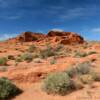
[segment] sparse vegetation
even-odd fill
[[[21,57],[17,57],[15,60],[15,62],[22,62],[22,61]]]
[[[91,51],[87,53],[89,54],[87,55],[97,54],[97,52],[95,51]]]
[[[29,45],[28,52],[30,52],[31,53],[35,51],[36,47],[33,43],[30,47]]]
[[[72,68],[67,69],[67,71],[65,71],[69,76],[70,77],[72,78],[77,75],[77,69],[74,67],[70,67]]]
[[[15,60],[15,57],[13,55],[9,55],[7,56],[8,60]]]
[[[77,51],[74,56],[75,57],[86,57],[87,55],[87,53],[83,52],[79,52]]]
[[[55,54],[55,52],[54,52],[52,47],[51,46],[47,46],[46,49],[40,51],[40,57],[42,58],[46,58],[52,56],[56,55]]]
[[[69,93],[75,90],[75,86],[74,83],[66,73],[62,72],[58,73],[53,73],[47,76],[48,77],[44,80],[43,89],[45,91],[48,93],[53,94],[57,94],[64,95]]]
[[[54,56],[50,61],[50,63],[51,65],[56,63],[56,58]]]
[[[7,58],[5,57],[1,57],[0,60],[0,66],[7,65]]]
[[[91,65],[90,62],[86,61],[86,62],[81,63],[76,66],[77,73],[81,75],[90,73],[91,69]]]
[[[6,67],[8,66],[1,66],[0,68],[0,72],[6,72],[8,68]]]
[[[93,83],[94,79],[91,74],[84,74],[86,75],[82,75],[79,77],[82,83],[83,82],[85,84],[89,84]]]
[[[1,79],[0,77],[0,100],[3,99],[1,100],[6,100],[11,97],[15,96],[22,92],[22,91],[13,84],[12,83],[11,81],[6,78],[2,77]]]
[[[55,73],[49,74],[45,80],[44,81],[43,86],[43,90],[47,92],[48,93],[53,94],[57,94],[64,95],[69,93],[75,90],[80,89],[84,87],[84,84],[91,84],[95,81],[100,81],[100,74],[99,74],[92,69],[90,62],[86,61],[86,62],[81,63],[67,70],[67,71]]]
[[[33,60],[33,56],[32,53],[26,53],[22,55],[21,58],[21,59],[25,61],[30,62]]]

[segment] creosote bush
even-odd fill
[[[90,74],[84,74],[86,75],[82,75],[79,77],[82,83],[83,82],[85,84],[89,84],[93,83],[94,79],[92,75]]]
[[[91,65],[90,62],[86,61],[86,62],[81,63],[71,67],[65,71],[71,78],[76,77],[76,76],[90,73],[91,69]]]
[[[33,43],[28,49],[28,53],[29,52],[31,53],[35,51],[36,47]]]
[[[12,83],[11,81],[6,78],[2,77],[1,79],[0,77],[0,100],[6,100],[12,97],[17,95],[22,92],[22,91],[13,84]]]
[[[32,53],[26,53],[22,55],[21,58],[21,59],[25,61],[30,62],[33,60],[33,56]]]
[[[86,61],[86,62],[81,63],[74,66],[66,71],[62,72],[58,72],[49,74],[44,81],[42,86],[43,90],[49,94],[54,94],[65,95],[79,89],[85,88],[84,87],[85,84],[91,85],[94,81],[100,81],[100,74],[94,71],[90,63],[91,62]]]
[[[55,94],[64,95],[69,93],[75,90],[75,86],[74,83],[66,73],[62,72],[57,72],[59,73],[53,73],[47,76],[48,77],[44,80],[43,87],[42,87],[44,91],[45,91],[49,94]]]
[[[82,75],[83,74],[88,74],[91,70],[91,66],[90,62],[86,61],[86,62],[81,63],[76,66],[77,73]]]
[[[1,57],[0,60],[0,65],[2,66],[3,65],[7,65],[7,58],[5,57]]]
[[[55,52],[54,52],[52,47],[50,46],[49,46],[45,49],[40,51],[40,56],[41,58],[45,58],[50,57],[55,55]]]
[[[75,57],[86,57],[87,55],[87,53],[83,52],[76,52],[74,56]]]

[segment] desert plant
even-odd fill
[[[48,93],[53,94],[57,94],[64,95],[73,91],[74,89],[75,91],[75,87],[73,82],[67,74],[63,72],[59,72],[57,73],[53,73],[47,76],[48,77],[44,80],[43,89],[45,91]]]
[[[1,66],[0,69],[1,72],[3,72],[7,71],[7,66]]]
[[[15,60],[15,62],[22,62],[22,61],[21,57],[17,57]]]
[[[91,66],[90,62],[86,61],[86,62],[81,63],[76,66],[77,72],[79,74],[88,74],[91,70]]]
[[[55,52],[57,52],[61,51],[64,47],[64,45],[62,44],[58,44],[56,48],[55,47]]]
[[[95,81],[100,81],[100,73],[96,72],[93,70],[89,73],[91,75]]]
[[[33,59],[33,55],[30,53],[26,53],[22,55],[21,58],[23,60],[28,61],[26,62],[31,62]]]
[[[75,57],[86,57],[87,55],[87,53],[83,52],[76,52],[74,56]]]
[[[54,56],[50,61],[50,63],[51,65],[56,63],[56,60]]]
[[[78,74],[77,71],[78,70],[74,67],[72,67],[70,68],[65,71],[69,76],[69,77],[73,78],[74,77]]]
[[[55,51],[54,53],[53,48],[48,46],[46,49],[40,51],[40,57],[42,58],[46,58],[52,56],[56,55],[55,54]]]
[[[95,51],[91,51],[87,53],[89,54],[87,55],[97,54],[97,52]]]
[[[34,52],[34,51],[36,48],[37,47],[33,44],[28,48],[28,52],[30,52],[30,53]]]
[[[89,84],[93,83],[94,79],[92,76],[93,75],[88,74],[84,74],[86,75],[82,75],[79,77],[81,81],[85,84]]]
[[[2,77],[1,79],[0,77],[0,100],[3,99],[1,100],[6,100],[11,97],[14,96],[15,96],[22,92],[22,91],[13,84],[12,83],[11,81],[6,78]]]
[[[5,57],[1,57],[0,59],[0,63],[1,67],[2,65],[6,65],[7,63],[7,58]]]

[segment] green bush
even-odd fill
[[[88,74],[91,70],[91,66],[90,62],[86,62],[88,61],[81,63],[76,66],[77,72],[79,74]]]
[[[1,67],[2,65],[6,65],[7,63],[7,58],[5,57],[1,57],[0,59],[0,63]]]
[[[26,53],[22,55],[21,58],[23,60],[28,61],[26,62],[31,62],[33,59],[33,55],[30,53]]]
[[[64,45],[62,44],[58,44],[56,48],[55,47],[55,52],[57,52],[61,51],[64,47]]]
[[[69,76],[70,77],[72,78],[77,76],[90,73],[91,69],[92,71],[91,64],[88,62],[84,62],[82,63],[81,63],[71,67],[65,71]]]
[[[73,82],[67,74],[63,72],[59,72],[57,73],[53,73],[47,76],[48,77],[44,80],[43,89],[43,90],[50,94],[55,94],[64,95],[69,93],[75,90],[75,87]]]
[[[56,63],[56,58],[54,56],[50,61],[51,66],[52,65]]]
[[[82,75],[79,77],[81,81],[85,84],[89,84],[93,83],[94,79],[92,76],[93,75],[88,74],[84,74],[86,75]]]
[[[89,54],[87,55],[97,54],[97,52],[95,51],[91,51],[87,53]]]
[[[40,51],[40,57],[43,58],[47,58],[48,57],[56,55],[55,54],[55,52],[54,52],[52,47],[48,47],[45,49]]]
[[[100,73],[94,72],[96,71],[91,71],[90,74],[93,78],[95,81],[100,81]]]
[[[86,57],[87,55],[87,53],[81,52],[76,52],[74,56],[75,57]]]
[[[6,66],[1,66],[0,68],[0,72],[6,72],[8,69],[8,67]]]
[[[6,100],[11,97],[15,96],[22,92],[22,91],[13,84],[12,85],[11,81],[6,78],[2,77],[1,79],[0,77],[0,100],[3,99],[1,100]]]
[[[33,52],[35,51],[36,47],[34,44],[32,45],[28,48],[28,52],[32,53]]]
[[[74,67],[72,67],[70,68],[65,71],[69,76],[69,77],[73,78],[74,77],[78,74],[77,71],[78,70]]]
[[[15,62],[22,62],[22,61],[21,57],[17,57],[15,60]]]

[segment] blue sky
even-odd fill
[[[87,39],[92,40],[100,40],[100,0],[0,0],[0,39],[5,39],[10,37],[15,36],[20,33],[26,31],[41,32],[46,33],[49,31],[47,30],[56,29],[60,29],[66,31],[70,31],[79,33]]]

